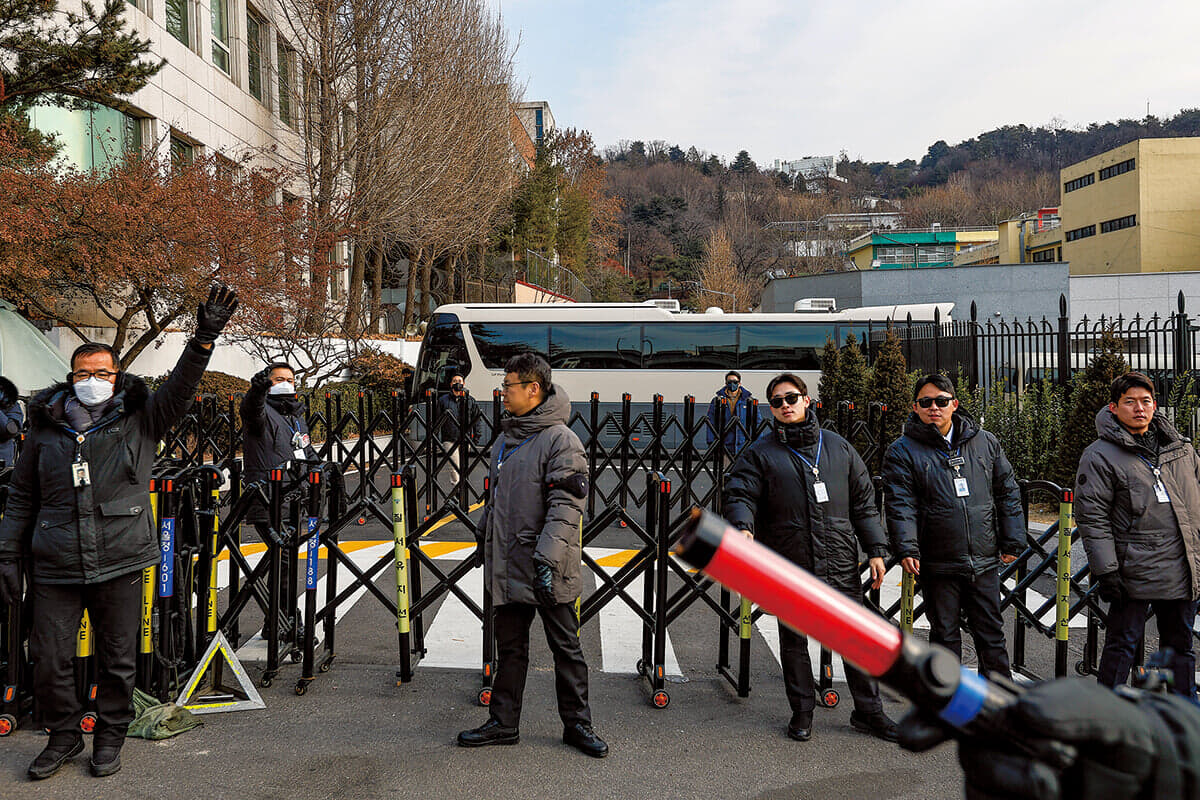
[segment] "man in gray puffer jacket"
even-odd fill
[[[1105,643],[1098,670],[1098,682],[1111,687],[1127,682],[1136,647],[1143,633],[1149,607],[1154,608],[1162,648],[1173,649],[1174,691],[1191,698],[1195,689],[1192,631],[1200,590],[1200,459],[1192,446],[1161,413],[1157,415],[1153,384],[1147,376],[1132,371],[1112,381],[1109,404],[1096,415],[1098,439],[1083,452],[1076,477],[1075,514],[1093,578],[1099,585],[1099,595],[1110,603]]]
[[[559,712],[564,726],[563,741],[594,757],[606,757],[609,748],[592,730],[587,691],[587,671],[578,636],[579,621],[575,604],[581,593],[581,521],[587,489],[587,466],[582,443],[568,427],[571,403],[563,390],[552,385],[549,365],[538,355],[526,352],[508,360],[502,390],[507,417],[501,421],[502,434],[493,447],[486,505],[478,525],[486,579],[495,604],[494,620],[498,665],[489,706],[490,718],[483,726],[459,733],[458,742],[463,747],[518,743],[522,698],[528,665],[530,628],[535,612],[541,616],[548,642],[554,654]]]

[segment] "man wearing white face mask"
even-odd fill
[[[76,693],[73,664],[80,619],[86,608],[94,634],[97,673],[96,712],[91,770],[98,778],[120,770],[120,751],[133,715],[132,700],[140,619],[142,570],[160,560],[148,491],[158,441],[188,410],[210,358],[213,343],[237,307],[235,292],[216,285],[198,310],[196,331],[167,380],[152,394],[140,378],[124,373],[111,346],[97,343],[82,344],[72,356],[69,380],[41,392],[29,404],[31,431],[15,467],[5,514],[0,524],[0,600],[12,605],[21,601],[21,558],[28,558],[33,613],[30,646],[38,724],[50,731],[48,744],[27,770],[31,779],[47,778],[84,749],[79,725],[83,710]]]
[[[244,484],[267,480],[271,470],[282,467],[292,460],[315,460],[318,456],[312,445],[302,405],[296,394],[294,369],[285,362],[274,362],[252,377],[250,389],[243,398],[240,411],[243,423],[244,467]]]

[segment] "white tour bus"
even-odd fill
[[[506,359],[522,351],[534,351],[549,359],[555,385],[562,386],[574,404],[586,404],[594,391],[605,406],[621,402],[623,393],[630,393],[633,404],[649,404],[658,393],[670,404],[680,404],[687,394],[696,397],[697,413],[702,415],[730,369],[740,371],[743,384],[761,401],[770,378],[782,371],[794,372],[808,383],[810,394],[817,396],[820,352],[829,336],[842,345],[852,331],[861,341],[870,321],[876,330],[892,319],[902,323],[910,313],[914,322],[932,322],[936,308],[941,321],[949,321],[953,303],[871,307],[845,310],[786,313],[678,313],[677,301],[651,301],[646,303],[496,304],[451,304],[437,308],[425,333],[412,386],[415,401],[424,397],[426,390],[446,391],[451,374],[463,374],[471,396],[484,403],[503,380]]]

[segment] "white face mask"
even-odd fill
[[[74,392],[82,404],[89,406],[95,406],[108,401],[114,395],[114,383],[96,377],[92,377],[73,384]]]
[[[283,381],[272,385],[268,390],[268,394],[273,395],[278,395],[295,394],[295,388],[294,383],[287,381]]]

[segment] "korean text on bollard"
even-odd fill
[[[305,565],[304,625],[302,675],[298,680],[294,690],[297,695],[305,695],[309,683],[313,680],[317,615],[317,596],[320,541],[319,525],[321,498],[321,470],[315,467],[308,472],[307,513],[307,535]]]
[[[398,473],[391,475],[391,498],[395,569],[396,595],[396,617],[398,636],[398,651],[400,659],[400,668],[397,674],[397,685],[411,681],[413,676],[412,650],[409,611],[410,602],[408,573],[409,567],[406,497],[403,476]]]
[[[819,640],[843,658],[911,700],[916,707],[934,715],[961,734],[1000,738],[1015,748],[1053,766],[1064,768],[1075,762],[1077,750],[1060,742],[1031,740],[1013,734],[1003,723],[1004,711],[1016,701],[1020,689],[1014,684],[993,682],[964,667],[948,650],[908,635],[877,614],[847,598],[809,572],[729,527],[718,516],[695,509],[683,532],[675,553],[716,581],[746,595],[794,629]]]
[[[161,657],[156,660],[156,676],[153,688],[160,699],[166,699],[169,691],[167,661],[173,661],[175,654],[173,649],[175,640],[171,605],[175,587],[175,541],[176,529],[175,490],[174,479],[160,479],[158,485],[159,529],[159,561],[157,579],[157,599],[155,607],[157,618],[157,637],[161,647]]]
[[[1055,675],[1061,677],[1067,674],[1071,579],[1071,538],[1074,527],[1073,506],[1073,491],[1064,489],[1060,502],[1057,561],[1056,614],[1055,635]]]

